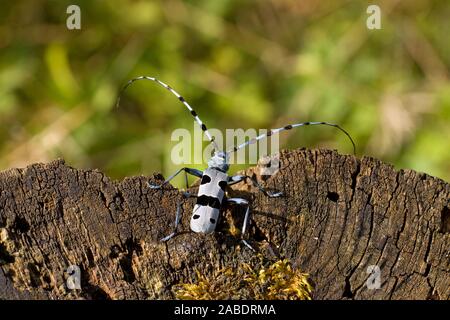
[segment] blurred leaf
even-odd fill
[[[53,43],[48,46],[45,55],[45,60],[50,73],[54,84],[62,98],[68,101],[72,101],[77,94],[78,89],[78,85],[72,72],[70,68],[68,57],[67,49],[61,44]]]

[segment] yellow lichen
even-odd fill
[[[219,270],[208,276],[196,270],[197,280],[193,283],[183,283],[175,285],[172,289],[177,299],[211,300],[230,299],[259,299],[270,300],[274,299],[293,300],[311,300],[312,287],[308,280],[308,275],[292,268],[290,262],[286,259],[281,260],[268,264],[261,259],[255,264],[247,263],[243,263],[237,268],[224,268]]]

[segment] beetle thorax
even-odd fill
[[[213,156],[212,156],[208,162],[208,167],[215,168],[221,171],[226,173],[228,171],[229,167],[229,160],[228,155],[226,152],[222,151],[216,151]]]

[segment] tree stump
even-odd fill
[[[161,175],[129,177],[121,181],[113,181],[98,170],[80,170],[69,167],[60,159],[47,164],[33,164],[24,169],[10,169],[0,173],[0,299],[175,299],[173,285],[195,281],[199,271],[212,278],[220,268],[231,266],[238,267],[257,255],[241,244],[237,230],[241,228],[244,210],[238,207],[225,207],[216,233],[209,235],[189,233],[189,221],[195,199],[184,201],[180,234],[164,244],[158,240],[172,231],[177,202],[182,199],[182,192],[168,185],[163,191],[147,188],[147,181],[160,182]],[[257,167],[246,170],[246,174],[253,176],[265,187],[282,191],[285,195],[280,198],[268,198],[249,183],[233,185],[230,195],[244,197],[251,202],[251,218],[248,239],[268,259],[288,259],[294,268],[307,273],[314,286],[312,299],[450,299],[449,253],[450,209],[450,185],[440,179],[410,170],[397,171],[390,165],[369,157],[357,158],[327,150],[301,150],[280,152],[280,170],[273,176],[261,176]],[[68,266],[79,266],[81,278],[81,289],[70,290],[67,284]],[[380,288],[369,287],[373,266],[379,267]],[[197,192],[195,184],[189,191]]]

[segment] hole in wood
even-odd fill
[[[330,200],[334,202],[337,202],[339,199],[339,195],[335,192],[328,192],[327,197]]]
[[[26,219],[25,218],[17,217],[16,218],[14,221],[13,228],[19,232],[17,233],[25,233],[29,231],[30,227],[30,226]]]

